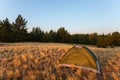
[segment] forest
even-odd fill
[[[44,42],[61,43],[67,43],[78,44],[93,45],[97,45],[99,47],[105,47],[109,46],[112,47],[116,46],[120,46],[120,32],[116,31],[111,33],[106,34],[102,33],[104,34],[98,34],[95,32],[96,33],[86,34],[70,34],[64,27],[60,27],[57,31],[55,31],[51,29],[50,31],[45,31],[40,29],[42,28],[38,27],[33,27],[31,31],[28,31],[27,20],[25,19],[20,15],[18,15],[14,22],[10,22],[8,18],[4,19],[5,20],[0,20],[0,42],[11,42],[9,43],[16,42]]]

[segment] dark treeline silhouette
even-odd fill
[[[82,44],[93,45],[97,45],[98,47],[115,46],[120,46],[120,32],[116,32],[118,31],[112,33],[99,35],[97,33],[87,34],[70,34],[64,27],[60,27],[57,31],[50,30],[49,32],[46,31],[45,33],[44,31],[39,28],[41,27],[33,27],[32,31],[28,32],[27,29],[28,31],[27,25],[26,27],[27,22],[21,15],[17,15],[19,16],[15,19],[15,22],[10,23],[9,19],[7,18],[4,20],[0,20],[0,42],[26,42],[24,41],[31,42],[50,42],[67,43],[73,43]]]

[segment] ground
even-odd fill
[[[0,80],[12,80],[10,79],[19,80],[97,80],[95,72],[87,71],[85,70],[72,67],[68,68],[62,67],[57,66],[60,64],[59,62],[62,57],[73,45],[71,44],[67,44],[49,43],[0,43]],[[92,50],[98,59],[100,63],[102,71],[102,75],[104,80],[120,80],[120,47],[110,48],[98,48],[95,46],[89,46],[85,45],[91,50]]]

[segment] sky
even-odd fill
[[[51,30],[52,28],[54,31],[58,31],[56,30],[61,27],[65,27],[65,28],[68,32],[72,34],[81,33],[92,33],[96,32],[100,34],[105,33],[107,34],[108,33],[116,31],[120,32],[120,0],[0,0],[0,20],[4,20],[7,16],[11,22],[15,21],[16,17],[20,14],[28,21],[27,26],[28,29],[29,27],[29,32],[32,28],[33,27],[40,27],[42,30],[47,31]]]

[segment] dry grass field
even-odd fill
[[[95,72],[83,70],[84,69],[80,69],[73,67],[69,68],[61,67],[58,66],[61,58],[73,45],[67,44],[49,43],[5,43],[1,43],[0,46],[0,80],[97,80]],[[86,46],[94,52],[100,63],[104,80],[120,80],[120,47],[110,48],[97,48],[93,46]]]

